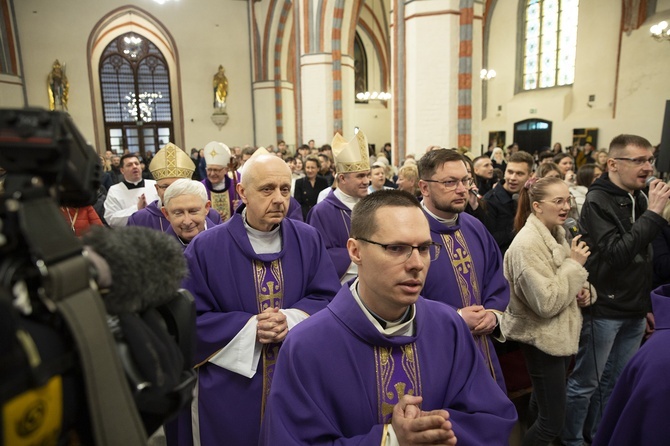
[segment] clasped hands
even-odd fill
[[[492,333],[497,325],[497,319],[494,313],[486,310],[482,305],[470,305],[462,308],[458,311],[468,326],[473,335],[488,335]]]
[[[392,426],[400,445],[404,446],[419,445],[435,445],[452,446],[456,445],[457,440],[447,411],[442,409],[426,412],[421,410],[418,405],[422,402],[422,397],[408,395],[404,395],[394,407],[391,422]]]
[[[288,324],[286,315],[279,311],[281,309],[277,308],[271,307],[256,316],[257,322],[257,340],[262,344],[278,343],[283,341],[288,333]]]
[[[579,307],[585,307],[590,305],[591,293],[589,288],[585,287],[580,290],[580,291],[577,295],[577,302]]]

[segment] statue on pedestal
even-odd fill
[[[49,97],[49,110],[57,110],[66,111],[68,110],[67,106],[69,89],[69,83],[65,74],[64,66],[63,68],[57,59],[53,65],[47,79],[47,85]]]
[[[225,110],[226,106],[226,101],[228,89],[228,83],[227,79],[225,75],[225,71],[222,65],[220,65],[217,73],[213,77],[213,86],[214,100],[213,105],[215,109]]]

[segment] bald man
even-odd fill
[[[318,232],[304,223],[285,218],[289,207],[291,180],[291,171],[284,161],[274,155],[259,155],[249,159],[237,191],[243,203],[228,221],[202,233],[191,242],[184,252],[191,272],[184,286],[195,296],[197,315],[197,345],[195,359],[198,372],[198,401],[193,407],[194,437],[202,444],[257,445],[260,426],[279,348],[287,334],[295,325],[326,306],[339,290],[338,276]]]

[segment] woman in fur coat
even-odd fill
[[[510,302],[501,321],[501,327],[505,336],[520,343],[533,386],[529,412],[531,425],[521,445],[549,445],[560,433],[564,422],[566,406],[566,372],[571,356],[577,352],[582,319],[580,307],[589,306],[596,297],[587,280],[588,274],[584,265],[590,253],[587,245],[577,236],[568,244],[563,226],[570,210],[571,201],[568,186],[559,178],[530,179],[521,191],[515,221],[516,236],[504,257],[504,274],[510,284]]]

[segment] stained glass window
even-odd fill
[[[169,141],[172,134],[172,119],[170,85],[168,66],[163,54],[152,42],[140,35],[133,33],[127,33],[116,38],[107,46],[102,55],[99,68],[103,108],[108,148],[115,152],[119,152],[124,148],[144,154],[149,151],[154,153]]]
[[[525,23],[525,38],[523,68],[523,89],[528,90],[573,84],[574,80],[578,10],[579,0],[528,0],[526,8]]]

